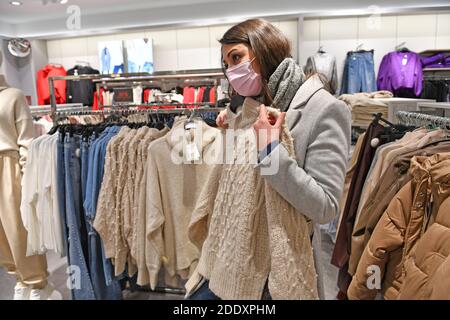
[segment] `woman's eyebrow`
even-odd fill
[[[228,52],[226,56],[229,57],[232,52],[237,50],[238,49],[234,48],[232,49]]]

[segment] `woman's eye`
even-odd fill
[[[240,56],[238,55],[233,55],[232,60],[233,58],[233,62],[238,62],[240,60]]]

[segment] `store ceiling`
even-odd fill
[[[377,9],[381,13],[387,13],[397,11],[406,11],[423,7],[450,7],[450,0],[378,0],[317,0],[313,1],[305,0],[171,0],[68,0],[66,4],[59,4],[60,0],[20,0],[23,4],[19,6],[11,6],[8,0],[0,0],[0,35],[11,36],[38,37],[49,37],[98,33],[105,33],[132,28],[184,24],[199,25],[224,23],[249,17],[262,16],[294,15],[304,13],[321,13],[333,15],[347,15],[363,13],[370,13]],[[71,30],[67,28],[67,19],[69,15],[66,11],[70,5],[78,5],[81,11],[81,30]]]

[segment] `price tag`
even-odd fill
[[[190,121],[185,124],[185,129],[188,130],[192,129],[196,129],[196,123],[194,121]]]
[[[405,54],[402,60],[402,65],[405,66],[407,64],[408,60],[407,54],[406,56]]]
[[[190,143],[186,145],[185,156],[186,160],[189,161],[199,161],[200,159],[200,154],[197,147],[195,143]]]

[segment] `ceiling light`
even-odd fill
[[[21,6],[23,3],[19,1],[10,1],[10,3],[9,1],[10,5],[17,6]]]
[[[60,4],[64,4],[68,3],[68,0],[60,0]]]

